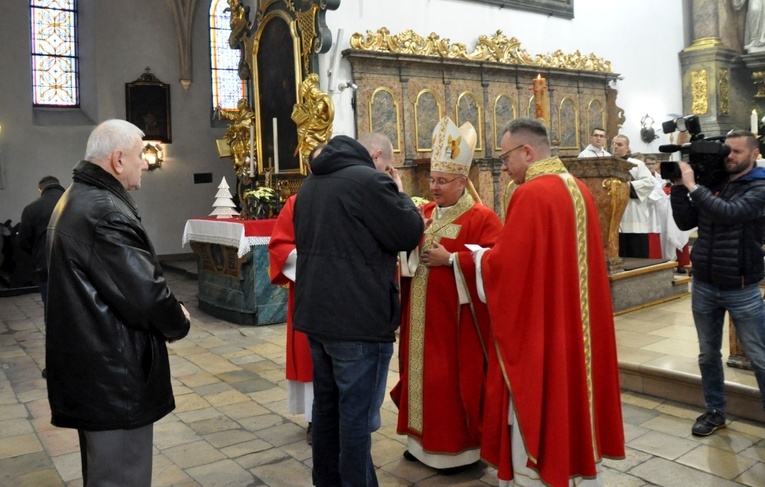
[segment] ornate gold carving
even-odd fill
[[[611,215],[609,219],[608,240],[605,246],[609,246],[613,240],[614,236],[617,235],[617,228],[620,222],[620,220],[616,217],[616,213],[619,207],[620,199],[620,189],[623,183],[623,182],[615,178],[608,178],[603,180],[602,187],[607,190],[607,194],[610,198],[611,204]]]
[[[214,116],[224,119],[232,121],[224,135],[224,139],[229,146],[231,150],[229,157],[232,157],[236,173],[240,176],[248,175],[248,165],[244,163],[249,154],[250,134],[250,128],[255,123],[254,116],[254,112],[245,97],[238,101],[236,110],[224,110],[220,107],[216,107]],[[253,147],[257,149],[257,139],[253,143]],[[223,152],[219,149],[222,158]]]
[[[298,144],[294,154],[299,154],[307,161],[311,152],[317,145],[327,142],[331,137],[333,128],[334,112],[334,105],[330,96],[319,89],[319,75],[312,72],[301,84],[299,90],[300,100],[294,106],[291,117],[297,126]]]
[[[293,1],[289,0],[286,3],[288,8],[296,15],[296,22],[299,29],[301,42],[301,56],[303,60],[303,69],[307,74],[310,70],[310,56],[312,52],[312,48],[316,34],[315,26],[316,20],[316,14],[319,8],[317,5],[313,5],[310,9],[303,11],[296,10]]]
[[[704,69],[697,71],[692,71],[691,76],[692,112],[699,115],[706,114],[708,110],[708,90],[707,71]]]
[[[728,69],[719,69],[719,80],[718,84],[720,97],[719,100],[719,110],[720,114],[730,114],[729,103],[729,86]]]
[[[765,98],[765,72],[761,71],[757,71],[753,72],[752,77],[754,84],[758,89],[757,94],[756,92],[755,98]]]
[[[552,53],[537,55],[533,57],[520,47],[520,41],[514,37],[509,39],[499,30],[491,37],[484,35],[479,36],[474,52],[468,53],[466,45],[459,43],[451,44],[449,38],[441,38],[437,33],[431,33],[426,39],[410,29],[393,36],[387,28],[383,27],[376,32],[368,30],[365,38],[363,34],[355,33],[350,40],[350,44],[353,49],[394,53],[502,63],[600,72],[609,73],[613,72],[611,62],[598,57],[593,54],[585,55],[578,51],[568,54],[558,50]]]
[[[238,65],[238,74],[241,79],[249,79],[251,76],[251,68],[247,61],[246,52],[246,47],[248,31],[248,18],[250,10],[250,6],[244,6],[240,0],[227,0],[228,6],[223,12],[230,12],[230,16],[229,23],[231,30],[229,37],[229,47],[232,49],[238,49],[241,51],[240,58]]]
[[[693,41],[692,45],[685,49],[685,51],[698,50],[708,49],[722,45],[721,39],[716,37],[706,37],[704,38],[700,38]]]

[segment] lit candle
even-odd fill
[[[549,97],[548,88],[546,84],[546,79],[542,77],[538,74],[537,78],[533,80],[533,86],[535,113],[536,118],[541,119],[550,127],[549,104]]]
[[[273,121],[273,137],[274,159],[274,172],[279,174],[279,165],[278,142],[278,137],[277,118],[274,117],[272,121]]]
[[[254,126],[250,123],[249,130],[249,174],[250,178],[254,178]]]
[[[758,128],[758,117],[757,110],[753,109],[751,113],[750,125],[750,129],[752,133],[756,136],[757,136],[759,131]]]

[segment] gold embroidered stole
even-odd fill
[[[408,401],[409,407],[408,426],[412,431],[422,432],[423,424],[423,375],[427,285],[430,268],[420,262],[412,279],[411,290],[409,336],[408,387]],[[433,209],[433,221],[424,233],[422,247],[417,251],[432,248],[434,242],[439,242],[443,238],[456,239],[462,227],[453,222],[470,209],[475,203],[471,195],[466,191],[454,206],[445,212],[439,219],[435,219],[437,208]]]

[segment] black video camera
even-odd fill
[[[680,151],[683,156],[687,155],[687,159],[694,172],[696,183],[708,187],[712,187],[725,180],[728,176],[725,167],[725,160],[731,151],[730,146],[722,142],[726,137],[713,137],[705,138],[701,132],[698,116],[692,115],[664,122],[662,126],[664,133],[671,133],[677,130],[682,131],[688,131],[691,136],[690,142],[682,145],[673,144],[660,146],[659,151],[663,153],[672,153]],[[682,175],[678,163],[673,161],[661,162],[660,170],[661,178],[673,181],[681,179]]]

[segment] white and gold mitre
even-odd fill
[[[472,161],[477,138],[476,130],[471,123],[467,122],[458,128],[449,117],[443,117],[434,129],[432,137],[432,153],[430,170],[434,171],[457,174],[468,176]]]

